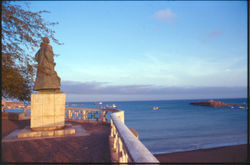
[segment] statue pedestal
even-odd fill
[[[66,125],[65,124],[65,103],[66,95],[63,93],[61,93],[56,90],[43,90],[45,91],[40,91],[39,93],[31,95],[31,111],[30,128],[25,128],[21,130],[18,134],[17,138],[38,138],[63,136],[68,135],[73,135],[77,132],[76,131],[70,124]]]
[[[33,130],[51,130],[60,129],[64,127],[65,121],[65,104],[66,94],[62,93],[50,92],[44,93],[40,92],[42,93],[32,94],[31,97],[31,122],[30,128]]]

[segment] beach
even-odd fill
[[[246,162],[247,160],[247,145],[238,145],[234,146],[230,146],[214,148],[206,149],[202,149],[190,151],[180,152],[171,153],[163,154],[155,154],[154,156],[162,163],[233,163]]]

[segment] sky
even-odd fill
[[[98,1],[29,1],[31,11],[47,10],[52,13],[43,15],[45,20],[60,23],[53,28],[56,32],[55,36],[64,45],[58,45],[51,42],[55,54],[59,54],[55,59],[56,65],[55,69],[61,79],[61,90],[66,93],[66,101],[118,101],[141,100],[205,99],[220,98],[241,98],[247,96],[247,1],[160,1],[156,2],[150,1],[110,1],[106,2]],[[25,2],[16,2],[21,5]]]

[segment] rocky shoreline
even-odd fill
[[[245,106],[245,104],[226,104],[220,101],[208,100],[210,101],[204,101],[196,102],[192,102],[189,104],[196,105],[205,106],[216,107],[231,106]]]

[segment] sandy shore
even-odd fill
[[[156,158],[162,163],[229,163],[246,162],[247,160],[247,145],[238,145],[236,146],[231,146],[215,148],[207,149],[202,149],[191,151],[180,152],[164,154],[155,154]]]

